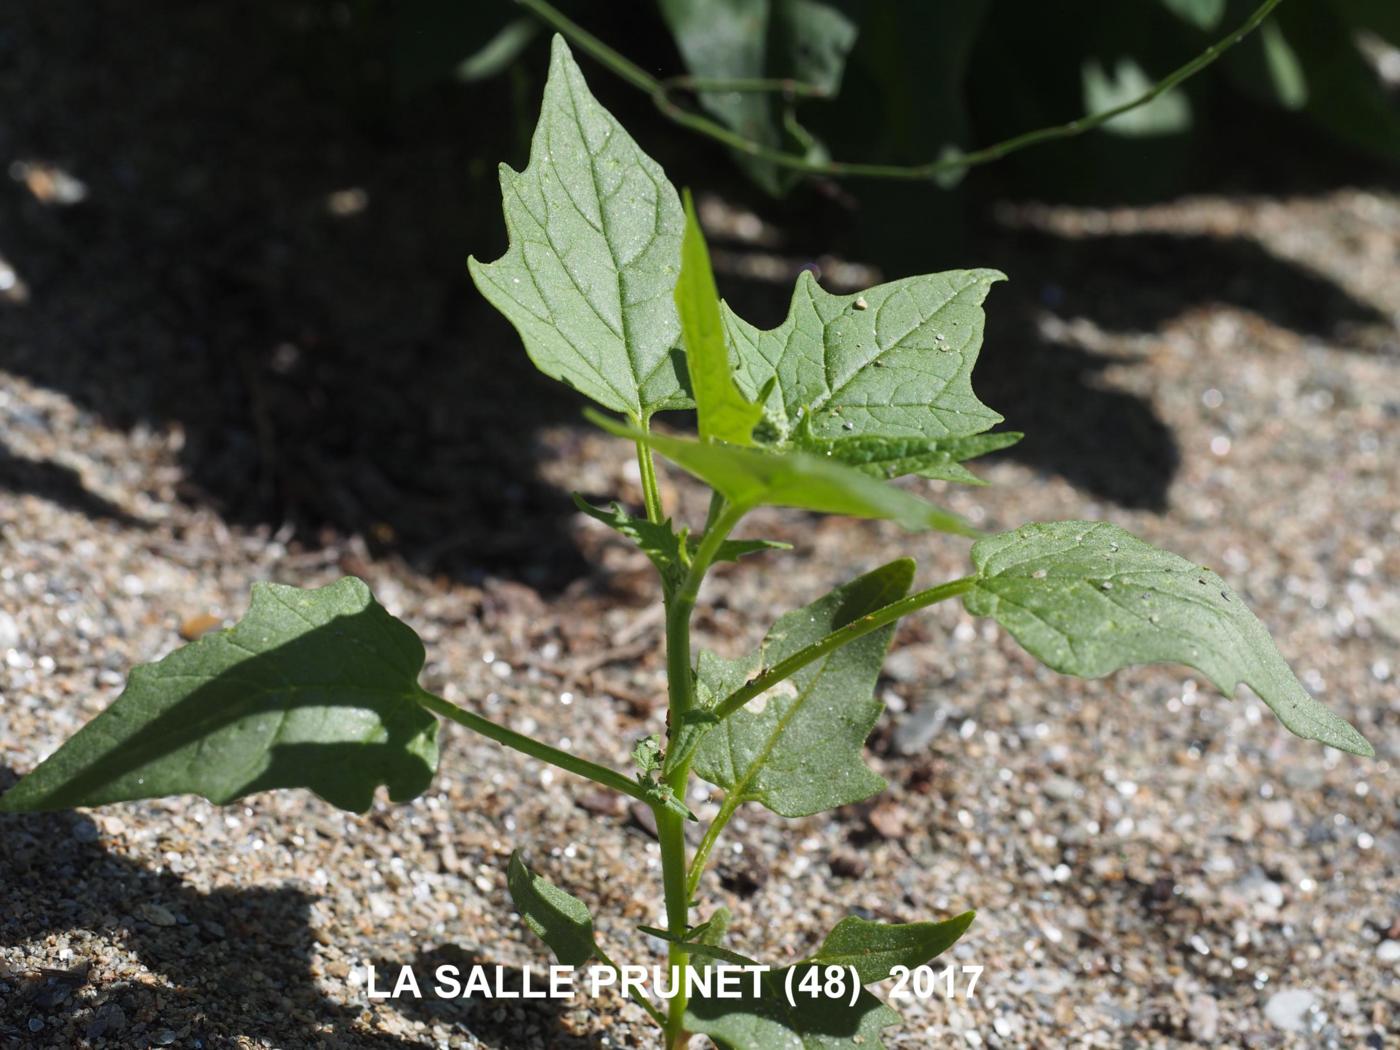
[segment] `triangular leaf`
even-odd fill
[[[720,313],[720,305],[706,244],[688,191],[685,196],[686,225],[682,247],[680,276],[675,287],[675,300],[681,323],[687,365],[696,406],[699,433],[702,440],[717,440],[744,445],[752,444],[753,428],[763,416],[762,406],[751,402],[740,393],[733,379]]]
[[[855,966],[863,985],[886,980],[895,966],[902,966],[912,969],[937,957],[959,939],[973,921],[976,913],[969,911],[945,921],[902,924],[885,924],[850,915],[838,923],[827,936],[818,951],[806,961],[821,965]]]
[[[971,375],[982,342],[984,317],[981,305],[991,284],[1005,277],[999,271],[982,269],[919,276],[879,285],[858,294],[837,296],[825,292],[808,271],[799,276],[788,317],[778,328],[761,332],[725,307],[725,324],[736,359],[736,378],[743,394],[755,398],[771,381],[777,383],[765,402],[766,415],[783,442],[792,438],[803,420],[810,420],[810,434],[817,439],[867,436],[941,438],[978,434],[1001,421],[1001,417],[978,400],[971,388]]]
[[[805,973],[813,968],[811,964],[801,963],[764,972],[759,979],[759,994],[755,995],[753,979],[746,974],[739,982],[740,995],[694,995],[686,1006],[685,1029],[708,1036],[726,1050],[849,1050],[853,1046],[882,1049],[881,1031],[899,1022],[900,1015],[862,987],[853,1006],[848,999],[810,994],[801,988]],[[752,959],[732,951],[703,944],[689,944],[692,954],[733,966],[757,966]],[[793,989],[793,1002],[788,1002],[788,986]]]
[[[867,798],[883,788],[885,781],[865,766],[861,750],[883,706],[873,693],[879,670],[894,633],[893,623],[835,650],[811,663],[708,731],[697,748],[693,767],[699,776],[746,801],[756,801],[782,816],[799,817]],[[836,589],[814,603],[781,617],[767,634],[761,650],[761,664],[770,666],[843,626],[906,595],[914,575],[914,563],[906,559],[890,563]],[[748,677],[748,672],[760,660],[729,662],[703,653],[698,670],[702,701],[727,695]]]
[[[995,618],[1031,653],[1055,670],[1084,677],[1097,677],[1131,664],[1170,662],[1186,664],[1206,674],[1227,697],[1233,695],[1240,681],[1249,685],[1294,734],[1360,755],[1371,756],[1375,752],[1354,728],[1313,699],[1298,682],[1261,624],[1219,576],[1176,555],[1155,548],[1106,523],[1067,521],[1032,525],[981,540],[971,549],[977,582],[963,597],[969,613]]]
[[[511,247],[493,264],[469,260],[471,274],[482,294],[513,323],[536,367],[606,406],[641,419],[656,409],[689,405],[678,347],[680,331],[672,294],[677,279],[684,219],[677,194],[660,169],[589,92],[582,75],[563,40],[555,36],[549,75],[528,166],[520,173],[501,167],[502,196]]]
[[[593,922],[587,907],[579,900],[530,870],[517,850],[512,854],[508,868],[508,886],[515,906],[526,926],[546,943],[564,966],[581,966],[594,956],[596,949]]]
[[[737,506],[750,508],[762,505],[786,506],[860,517],[892,520],[909,530],[932,529],[966,535],[977,535],[965,521],[904,491],[826,459],[798,452],[781,453],[697,441],[633,429],[592,411],[587,416],[610,433],[647,444],[684,469],[702,479]]]
[[[413,631],[378,605],[363,582],[349,577],[312,591],[274,584],[255,584],[249,613],[232,629],[207,636],[154,663],[134,668],[121,695],[0,800],[3,811],[45,810],[192,793],[222,804],[263,789],[306,787],[344,810],[367,810],[380,783],[397,802],[413,798],[428,787],[437,764],[436,719],[415,702],[425,652]]]

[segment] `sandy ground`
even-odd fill
[[[1114,322],[1091,275],[1022,291],[1047,353],[1097,355],[1096,393],[1134,399],[1171,435],[1178,466],[1163,486],[1163,509],[1126,510],[1053,472],[1004,458],[984,468],[990,489],[927,488],[990,529],[1050,518],[1105,518],[1217,568],[1251,601],[1310,690],[1360,726],[1379,754],[1363,762],[1290,737],[1252,696],[1228,702],[1183,668],[1143,668],[1087,683],[1040,669],[994,627],[942,606],[904,625],[879,688],[889,710],[870,742],[870,759],[892,788],[873,802],[790,823],[750,807],[737,818],[701,895],[734,909],[734,946],[769,961],[801,952],[848,912],[903,922],[975,907],[980,916],[951,958],[985,968],[974,997],[909,1004],[889,1046],[1395,1046],[1400,905],[1396,697],[1400,507],[1394,465],[1400,458],[1400,196],[1342,190],[1303,199],[1196,199],[1144,209],[1005,208],[999,236],[1080,239],[1172,235],[1240,242],[1346,297],[1358,319],[1290,327],[1228,292],[1139,330]],[[503,881],[512,847],[592,907],[604,942],[619,959],[646,960],[653,949],[633,927],[659,918],[657,846],[628,811],[571,779],[449,728],[440,777],[426,797],[356,818],[299,793],[254,797],[227,809],[184,799],[1,821],[0,1043],[16,1046],[520,1047],[652,1045],[640,1011],[613,998],[541,1005],[366,1001],[365,966],[472,959],[514,967],[546,961],[542,947],[516,926]],[[427,575],[354,539],[308,545],[265,526],[230,525],[203,504],[179,498],[181,427],[115,427],[60,391],[7,372],[0,390],[0,426],[12,457],[49,470],[29,492],[11,474],[0,510],[0,761],[12,777],[30,768],[120,690],[126,668],[169,652],[197,617],[237,618],[253,579],[317,584],[354,571],[425,637],[428,686],[507,723],[620,767],[635,736],[658,726],[662,677],[646,562],[586,518],[567,519],[566,535],[588,567],[563,589],[544,593],[516,578]],[[914,555],[927,582],[963,571],[966,544],[873,524],[764,511],[749,531],[792,541],[793,553],[719,571],[705,594],[698,639],[729,655],[752,643],[783,608],[895,555]],[[636,499],[635,471],[620,445],[570,423],[537,432],[537,484]],[[674,476],[667,491],[679,514],[700,514],[702,493]],[[999,368],[998,291],[979,377]],[[1105,453],[1131,474],[1132,443]]]

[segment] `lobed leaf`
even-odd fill
[[[1203,672],[1228,697],[1241,682],[1249,685],[1293,733],[1358,755],[1371,756],[1375,752],[1354,728],[1312,698],[1296,679],[1262,625],[1218,574],[1154,547],[1107,523],[1069,521],[1030,525],[981,540],[972,549],[976,583],[963,597],[969,613],[996,618],[1029,652],[1059,672],[1094,678],[1135,663],[1180,662]]]
[[[837,924],[827,936],[818,950],[808,961],[820,965],[855,966],[863,985],[886,980],[895,966],[915,968],[937,957],[954,944],[972,923],[976,913],[969,911],[945,921],[902,924],[888,924],[869,921],[857,916],[849,916]]]
[[[809,271],[799,276],[788,318],[774,330],[760,331],[725,307],[725,325],[736,360],[736,381],[746,397],[757,397],[770,383],[774,384],[764,403],[768,422],[776,429],[779,442],[794,441],[804,432],[817,441],[870,436],[938,439],[964,437],[984,431],[1003,419],[974,396],[970,378],[982,342],[984,317],[981,305],[992,283],[1005,279],[999,271],[982,269],[919,276],[879,285],[858,294],[836,296],[823,291]]]
[[[413,631],[378,605],[363,582],[350,577],[314,590],[265,583],[254,585],[250,612],[234,627],[181,647],[156,663],[135,667],[117,699],[0,799],[0,811],[47,810],[192,793],[222,804],[257,791],[304,786],[341,809],[367,811],[381,783],[395,802],[413,798],[427,788],[437,765],[436,719],[415,702],[425,652]]]
[[[684,367],[676,348],[681,333],[672,295],[677,278],[684,220],[678,196],[660,168],[592,96],[566,44],[556,35],[543,101],[527,167],[521,173],[501,166],[501,185],[510,245],[505,255],[489,265],[469,259],[470,273],[483,295],[513,323],[536,367],[608,407],[640,419],[661,408],[689,406]]]
[[[785,506],[859,517],[892,520],[908,530],[932,529],[966,535],[977,535],[974,529],[960,518],[913,495],[830,460],[798,452],[776,452],[707,443],[635,429],[593,412],[588,417],[610,433],[649,445],[688,472],[703,480],[737,506],[748,508],[764,505]]]
[[[751,445],[753,429],[763,416],[763,406],[750,401],[741,394],[734,382],[720,314],[720,304],[707,249],[688,191],[685,198],[686,225],[682,244],[680,276],[675,287],[675,300],[681,324],[687,366],[696,406],[699,435],[703,441],[718,440],[743,445]]]
[[[881,790],[886,782],[865,765],[861,750],[883,707],[873,689],[896,627],[891,624],[827,654],[709,730],[700,741],[693,760],[696,774],[744,801],[756,801],[782,816],[799,817],[867,798]],[[703,652],[696,672],[702,701],[730,695],[760,662],[768,667],[841,627],[906,595],[914,576],[914,562],[902,558],[839,587],[812,604],[781,617],[768,633],[758,655],[743,661],[727,661]]]
[[[515,906],[526,926],[552,950],[562,965],[580,967],[597,953],[592,917],[586,905],[528,868],[518,850],[512,853],[507,872],[508,887]]]

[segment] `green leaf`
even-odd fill
[[[805,420],[811,438],[821,440],[870,436],[917,438],[952,438],[977,434],[1000,422],[1002,417],[980,402],[971,388],[971,375],[982,342],[984,317],[981,305],[992,283],[1005,279],[999,271],[982,269],[919,276],[880,285],[855,295],[834,296],[824,291],[808,271],[799,276],[788,318],[774,330],[760,331],[725,307],[725,325],[736,359],[736,379],[744,396],[755,397],[770,383],[776,384],[765,400],[766,420],[776,430],[779,443],[794,439]]]
[[[508,869],[508,886],[515,906],[526,926],[552,950],[562,965],[581,967],[597,952],[592,918],[585,904],[527,868],[518,850],[512,853]]]
[[[662,760],[662,748],[657,734],[652,734],[638,740],[634,745],[632,752],[632,756],[639,773],[643,777],[650,777],[661,768]]]
[[[437,764],[436,719],[415,702],[425,652],[413,631],[378,605],[363,582],[349,577],[312,591],[267,583],[254,585],[250,612],[234,627],[182,647],[156,663],[134,668],[122,695],[2,798],[0,811],[46,810],[193,793],[222,804],[257,791],[304,786],[343,810],[367,811],[378,785],[385,784],[393,801],[412,799],[428,787]]]
[[[707,248],[688,190],[684,199],[686,225],[682,248],[680,276],[675,288],[675,300],[680,318],[687,364],[696,406],[699,432],[702,440],[717,440],[751,446],[753,428],[763,416],[762,406],[751,402],[740,393],[732,377],[720,312],[720,305]]]
[[[1400,161],[1400,108],[1371,61],[1355,45],[1356,26],[1347,19],[1344,6],[1335,3],[1281,4],[1276,16],[1289,50],[1306,76],[1305,111],[1335,137],[1393,161]],[[1277,51],[1268,57],[1271,77],[1278,77],[1279,56]],[[1261,38],[1261,43],[1268,47],[1268,38]],[[1391,22],[1400,22],[1392,13]]]
[[[886,980],[895,966],[902,966],[912,969],[935,958],[954,944],[972,923],[976,913],[969,911],[945,921],[902,924],[888,924],[869,921],[857,916],[849,916],[838,923],[827,936],[818,950],[808,961],[820,965],[855,966],[863,985]]]
[[[490,265],[469,259],[470,272],[483,295],[513,323],[536,367],[608,407],[640,419],[659,409],[689,405],[678,345],[680,330],[672,294],[677,278],[684,220],[677,194],[660,169],[592,96],[563,39],[556,36],[541,112],[527,168],[519,174],[502,165],[501,186],[510,246],[505,256]]]
[[[1089,113],[1098,113],[1127,103],[1145,94],[1156,81],[1131,57],[1123,56],[1118,59],[1110,74],[1098,58],[1088,58],[1081,67],[1085,111]],[[1104,131],[1127,137],[1152,137],[1179,134],[1190,130],[1193,118],[1189,98],[1183,90],[1172,88],[1149,102],[1113,118],[1102,126]]]
[[[726,1050],[849,1050],[853,1045],[877,1049],[884,1046],[880,1032],[900,1021],[899,1014],[862,988],[853,1006],[848,1000],[814,996],[797,990],[809,963],[797,965],[768,971],[760,975],[760,994],[753,995],[753,976],[743,973],[739,982],[741,997],[696,994],[687,1005],[684,1022],[687,1030],[708,1036]],[[737,966],[756,965],[753,960],[736,952],[704,945],[689,945],[693,954]],[[789,1003],[786,992],[789,969],[795,971],[792,982],[795,1004]]]
[[[668,592],[681,584],[688,569],[682,556],[682,545],[686,538],[674,530],[669,520],[659,523],[631,515],[616,501],[608,508],[595,507],[575,492],[573,498],[575,504],[582,512],[611,527],[637,544],[657,569]]]
[[[857,37],[857,26],[835,4],[809,0],[670,0],[661,0],[659,7],[688,70],[695,76],[713,80],[788,77],[833,94],[839,89],[846,58]],[[712,90],[698,93],[700,104],[725,125],[746,138],[767,147],[816,156],[825,152],[792,117],[791,107],[770,92]],[[736,152],[733,158],[763,189],[776,196],[788,191],[803,175],[777,166],[770,161]]]
[[[533,40],[540,28],[539,22],[529,18],[519,18],[506,23],[500,31],[474,52],[465,57],[457,64],[454,72],[457,79],[465,83],[472,83],[493,77],[503,72],[519,59],[526,46]]]
[[[1294,734],[1360,755],[1373,756],[1373,750],[1354,728],[1313,699],[1297,681],[1262,625],[1219,576],[1178,556],[1155,548],[1106,523],[1068,521],[1032,525],[981,540],[971,549],[977,580],[963,598],[970,614],[994,617],[1032,654],[1057,671],[1084,677],[1099,677],[1131,664],[1167,662],[1184,663],[1206,674],[1226,696],[1232,696],[1241,681],[1250,686]]]
[[[862,748],[883,707],[873,690],[895,629],[892,623],[830,653],[807,666],[713,728],[700,741],[693,764],[698,775],[744,801],[756,801],[784,817],[804,816],[870,797],[886,784],[863,763]],[[837,588],[814,603],[781,617],[766,635],[758,658],[733,663],[703,652],[697,671],[702,699],[726,696],[744,682],[756,664],[770,666],[847,624],[906,595],[914,575],[914,562],[903,558]]]
[[[764,505],[786,506],[852,516],[892,520],[908,530],[932,529],[973,536],[977,533],[960,518],[906,492],[824,458],[797,452],[780,453],[694,441],[631,428],[597,413],[587,412],[588,418],[607,431],[630,440],[643,442],[713,487],[737,506],[748,508]]]
[[[1208,32],[1212,31],[1218,26],[1226,11],[1227,0],[1161,0],[1164,6],[1181,19],[1201,30]]]
[[[885,480],[911,474],[927,478],[983,486],[983,481],[962,465],[963,461],[1014,445],[1024,436],[1017,432],[1001,432],[958,438],[910,438],[874,436],[837,439],[814,439],[799,434],[797,448],[832,458],[870,476]]]

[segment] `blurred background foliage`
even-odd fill
[[[552,7],[669,86],[667,101],[696,109],[749,141],[819,163],[830,160],[916,166],[1123,104],[1237,29],[1258,5],[1256,0],[1073,0],[1052,4],[989,0],[908,4],[867,0],[679,0],[605,5],[563,0]],[[1188,190],[1240,155],[1242,129],[1266,127],[1298,147],[1361,154],[1383,164],[1400,164],[1400,4],[1393,0],[1287,0],[1265,23],[1198,76],[1086,136],[1037,146],[993,164],[1000,192],[1071,201],[1149,200]],[[505,79],[519,101],[511,118],[522,141],[529,133],[550,29],[524,5],[502,0],[467,5],[454,0],[408,0],[392,4],[392,79],[400,98]],[[889,231],[898,216],[915,206],[934,217],[946,243],[958,224],[957,188],[967,173],[955,171],[936,180],[944,199],[917,188],[868,179],[844,182],[839,192],[854,195],[868,231]],[[733,151],[733,161],[756,188],[775,199],[822,178]],[[863,248],[899,269],[905,260],[887,233]],[[389,0],[364,0],[356,10],[368,32],[376,32]],[[607,79],[596,63],[584,62],[594,82]],[[714,90],[712,81],[731,81],[747,90]]]

